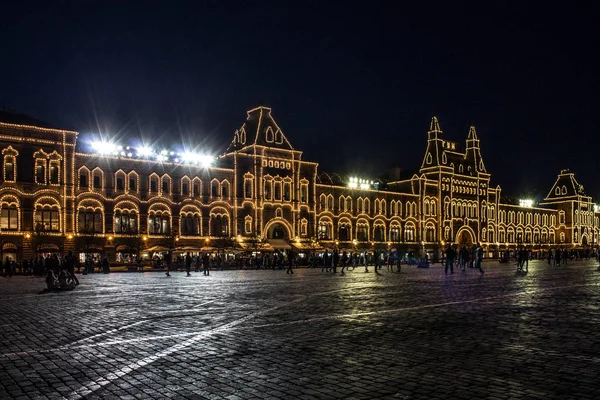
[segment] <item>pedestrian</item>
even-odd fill
[[[482,264],[483,254],[483,249],[480,243],[477,243],[477,246],[475,252],[475,268],[479,268],[480,274],[483,274],[484,272],[481,265]]]
[[[347,265],[348,260],[348,256],[345,250],[344,250],[342,254],[341,261],[342,268],[341,270],[341,274],[344,274],[344,271]]]
[[[331,262],[329,258],[329,254],[327,249],[325,249],[325,251],[323,255],[323,264],[321,272],[329,270],[328,269],[329,263]]]
[[[191,271],[192,258],[190,254],[190,252],[187,252],[185,259],[186,269],[187,275],[185,276],[191,276],[190,269]]]
[[[453,274],[454,260],[456,256],[456,252],[453,247],[449,244],[446,249],[445,252],[446,259],[445,268],[445,274],[447,274],[448,270],[449,267],[450,269],[451,274]]]
[[[75,259],[72,251],[68,251],[68,253],[66,257],[65,258],[65,268],[70,275],[71,275],[71,279],[73,279],[75,285],[79,285],[79,283],[78,279],[75,274]]]
[[[294,259],[294,255],[292,250],[289,250],[288,253],[288,267],[286,271],[286,274],[294,274],[293,269],[292,270]]]
[[[108,258],[105,256],[102,262],[102,269],[104,274],[106,274],[110,273],[110,264]]]
[[[203,257],[202,255],[203,272],[204,276],[209,276],[210,266],[210,259],[208,253],[204,253]]]
[[[332,264],[331,266],[334,274],[336,273],[337,267],[339,260],[339,252],[337,248],[335,248],[332,254],[331,260],[332,258]]]
[[[137,262],[137,268],[139,272],[144,272],[142,257],[138,257]]]

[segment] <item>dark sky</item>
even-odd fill
[[[512,6],[489,2],[476,8],[449,4],[402,5],[398,2],[345,2],[323,1],[272,2],[84,1],[20,2],[2,6],[0,77],[0,104],[49,122],[81,131],[83,138],[97,131],[121,140],[139,138],[201,144],[221,153],[232,138],[233,131],[244,122],[247,110],[261,104],[272,107],[274,116],[295,148],[304,151],[305,159],[319,161],[322,170],[376,177],[394,163],[406,170],[417,170],[422,160],[430,118],[435,112],[447,139],[464,142],[470,124],[474,124],[481,140],[482,152],[494,184],[501,184],[506,194],[517,196],[531,193],[545,196],[560,169],[570,168],[593,196],[599,199],[600,187],[597,176],[599,88],[597,10],[561,4],[561,8],[538,7],[515,2]]]

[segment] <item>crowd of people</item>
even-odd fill
[[[208,276],[211,270],[222,270],[226,268],[286,270],[287,274],[294,274],[293,269],[301,264],[300,255],[288,250],[284,252],[277,250],[271,253],[258,253],[250,254],[226,261],[221,255],[205,253],[194,255],[190,253],[178,255],[171,260],[170,255],[162,258],[156,256],[151,259],[153,268],[166,269],[165,275],[171,276],[171,271],[185,270],[190,277],[192,270]],[[83,263],[69,251],[66,255],[48,254],[17,263],[8,257],[3,261],[1,271],[3,276],[8,277],[19,275],[45,276],[48,289],[72,289],[79,284],[76,273],[89,274],[96,272],[110,273],[110,263],[107,257],[87,255]],[[351,268],[364,267],[364,272],[369,272],[369,266],[373,266],[376,274],[386,265],[391,272],[400,272],[402,264],[416,265],[420,267],[428,267],[433,260],[426,253],[424,258],[417,258],[414,253],[402,254],[397,251],[376,250],[372,252],[347,251],[334,248],[331,252],[327,249],[320,253],[314,252],[304,256],[303,264],[311,268],[321,268],[322,272],[344,273]],[[546,259],[549,265],[556,266],[566,265],[569,260],[581,260],[595,258],[600,262],[600,249],[574,249],[554,248],[544,251],[535,251],[521,247],[516,249],[503,251],[498,261],[505,264],[514,261],[518,272],[528,272],[529,260],[535,259],[539,260]],[[471,246],[447,245],[442,254],[442,261],[445,273],[453,274],[455,268],[465,271],[469,268],[476,269],[483,275],[482,262],[484,258],[484,248],[478,243]],[[144,272],[144,260],[137,258],[137,270]]]

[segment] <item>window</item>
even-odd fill
[[[120,176],[116,178],[116,189],[119,190],[124,190],[124,178]]]
[[[54,231],[58,231],[60,228],[59,211],[54,209],[44,208],[46,209],[36,209],[35,218],[35,224],[36,230]]]
[[[252,198],[252,180],[250,179],[245,179],[244,190],[244,197],[247,198]]]
[[[300,202],[305,203],[307,202],[307,198],[308,186],[307,184],[301,184],[300,193]]]
[[[152,179],[150,183],[150,191],[156,193],[158,191],[157,184],[156,180]]]
[[[183,182],[185,183],[182,183],[182,195],[186,195],[185,196],[189,195],[189,187],[187,182]]]
[[[129,190],[132,191],[137,191],[136,179],[134,178],[130,178],[129,181]]]
[[[87,233],[85,234],[94,233],[102,233],[102,214],[100,210],[79,210],[78,219],[78,229],[80,233]]]
[[[211,215],[211,235],[218,236],[228,236],[228,215]]]
[[[193,192],[194,196],[199,196],[200,194],[200,187],[198,183],[194,183],[193,188]]]
[[[367,241],[368,241],[368,226],[365,224],[357,224],[357,240],[362,242]]]
[[[398,243],[400,240],[400,230],[398,226],[394,226],[390,228],[390,232],[389,239],[391,242]]]
[[[152,234],[171,234],[170,227],[170,215],[165,212],[152,212],[148,218],[148,232]]]
[[[14,205],[9,208],[2,208],[1,212],[0,225],[0,229],[4,231],[9,230],[18,230],[18,209]]]
[[[89,187],[88,186],[88,177],[87,173],[81,173],[79,177],[79,183],[80,187],[85,188]]]
[[[211,195],[213,198],[217,198],[219,194],[219,186],[217,182],[213,182],[211,186]]]
[[[338,234],[340,242],[341,241],[349,241],[350,239],[350,234],[348,226],[345,224],[341,225],[340,224],[339,230],[339,234]]]
[[[8,158],[5,160],[4,169],[4,180],[7,181],[15,181],[15,169],[14,158],[12,157]]]
[[[35,179],[36,183],[41,184],[45,183],[45,162],[42,160],[36,160],[35,173]]]
[[[307,235],[307,229],[308,223],[306,219],[302,219],[301,222],[301,235]]]
[[[264,195],[265,199],[270,200],[272,199],[272,181],[268,180],[266,182],[265,180]]]
[[[180,229],[182,235],[199,235],[200,231],[200,220],[198,215],[189,214],[181,215],[180,222]]]
[[[291,195],[290,197],[291,191],[291,184],[289,183],[284,183],[284,194],[283,192],[284,201],[290,201],[291,199]]]
[[[252,217],[248,216],[246,216],[245,219],[245,223],[244,225],[246,234],[250,234],[252,231]]]
[[[221,192],[222,198],[227,199],[229,197],[228,194],[228,184],[223,184],[221,188]]]
[[[59,184],[59,167],[56,163],[52,162],[50,163],[49,174],[49,179],[51,184]]]
[[[98,189],[101,188],[101,179],[99,175],[94,175],[93,180],[94,184],[94,188]]]
[[[114,233],[137,233],[137,215],[135,211],[115,211],[114,226]]]
[[[169,181],[165,179],[162,182],[162,192],[168,194],[169,192]]]
[[[318,238],[321,240],[329,240],[331,239],[330,235],[329,226],[327,223],[323,222],[319,222],[318,229]]]
[[[281,183],[279,182],[275,182],[274,199],[277,200],[281,200]]]
[[[414,225],[410,224],[405,226],[404,235],[405,240],[409,242],[411,242],[415,240],[415,229]]]

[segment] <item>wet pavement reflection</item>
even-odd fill
[[[559,269],[543,262],[531,261],[528,274],[516,273],[514,266],[487,262],[483,277],[473,269],[446,276],[439,265],[428,269],[404,268],[400,274],[384,271],[378,275],[358,269],[341,276],[310,269],[298,269],[293,276],[281,271],[216,271],[208,277],[175,272],[170,279],[159,272],[98,274],[80,277],[81,284],[75,291],[40,294],[44,279],[27,277],[0,278],[0,398],[118,398],[122,399],[175,398],[207,399],[284,398],[314,399],[347,398],[429,399],[434,398],[599,398],[600,330],[600,275],[595,261],[573,262]]]

